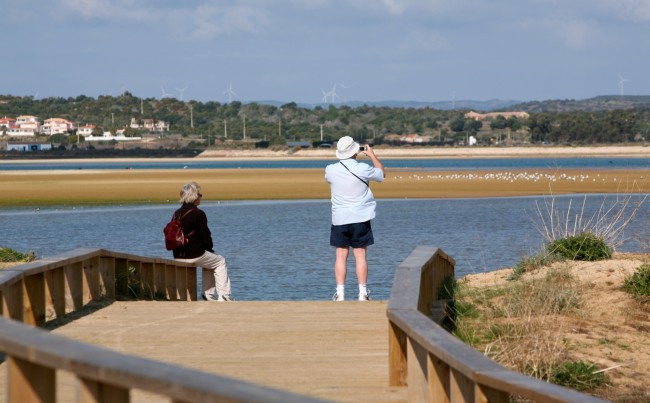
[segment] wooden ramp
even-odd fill
[[[395,402],[408,400],[406,388],[388,387],[388,321],[386,315],[387,301],[333,303],[329,301],[317,302],[234,302],[230,303],[204,302],[137,301],[115,303],[52,331],[57,334],[132,355],[137,355],[322,399],[345,402]],[[137,391],[132,396],[134,402],[167,401],[163,398]],[[71,378],[67,385],[60,387],[61,401],[70,401],[66,395],[74,400],[74,389]]]

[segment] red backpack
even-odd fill
[[[184,233],[182,225],[180,220],[186,216],[191,210],[189,210],[180,217],[179,217],[174,214],[170,222],[166,224],[163,230],[165,242],[166,250],[173,250],[186,245],[189,241],[189,233],[187,237]]]

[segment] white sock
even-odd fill
[[[345,290],[344,292],[345,285],[341,285],[337,284],[336,289],[336,291],[337,295],[342,296],[344,296],[345,292]]]
[[[367,295],[367,288],[366,284],[359,284],[359,294],[362,295]]]

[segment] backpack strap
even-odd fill
[[[368,187],[369,187],[369,182],[365,181],[355,174],[341,161],[340,160],[340,164],[353,175]]]
[[[172,215],[172,219],[176,219],[180,221],[179,222],[192,211],[195,209],[193,208],[189,208],[185,213],[180,216],[178,216],[175,214]],[[188,239],[190,235],[194,234],[195,230],[192,231],[185,235]]]

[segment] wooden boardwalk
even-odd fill
[[[333,303],[329,301],[289,302],[235,302],[231,303],[151,301],[117,302],[54,330],[53,333],[128,354],[137,355],[326,400],[346,402],[398,402],[407,400],[407,390],[400,387],[389,387],[387,301]],[[72,376],[58,392],[62,401],[74,401]],[[168,400],[136,390],[132,396],[134,402],[155,402]],[[0,378],[4,380],[4,367]]]

